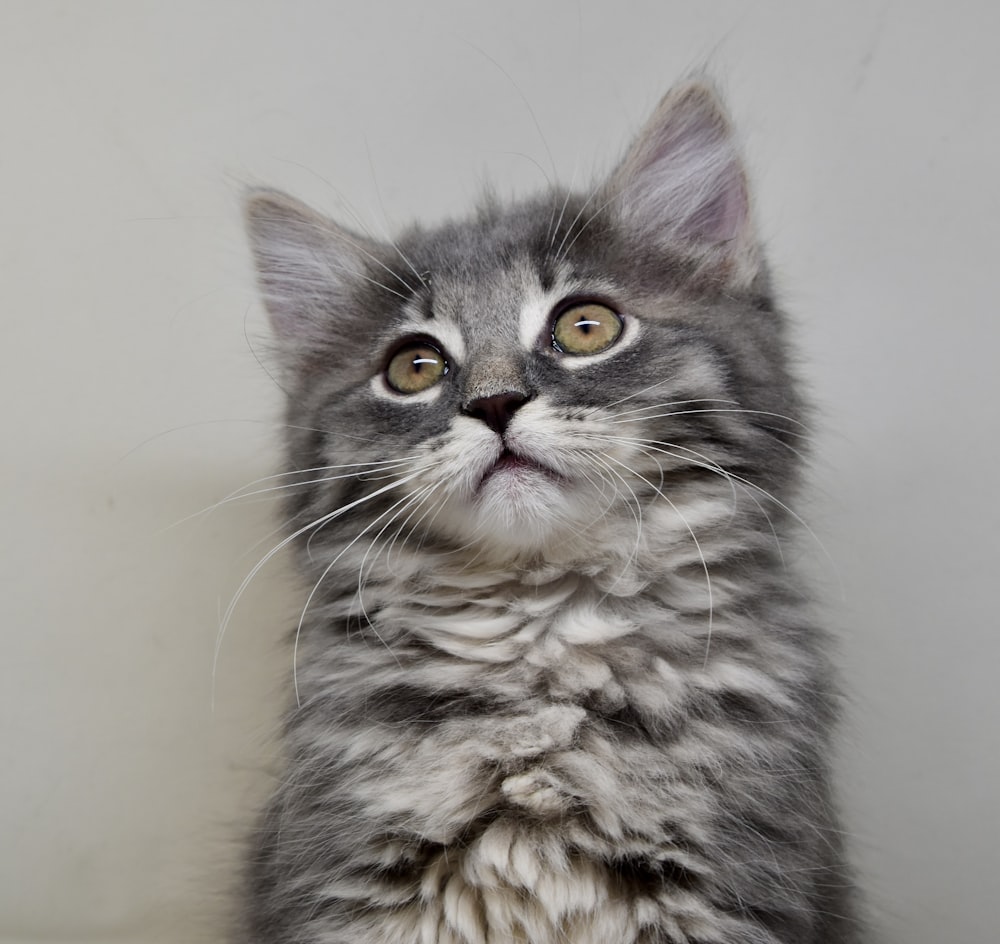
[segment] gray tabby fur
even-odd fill
[[[254,191],[246,212],[261,288],[277,337],[288,403],[288,536],[309,592],[296,638],[296,702],[286,721],[286,769],[252,843],[239,941],[275,944],[759,944],[857,941],[851,889],[827,782],[836,699],[823,637],[787,558],[806,413],[789,372],[783,316],[776,309],[750,214],[747,187],[728,119],[711,88],[692,82],[668,94],[612,176],[589,195],[556,192],[505,208],[489,202],[470,220],[406,232],[392,245],[352,233],[280,193]],[[551,323],[559,303],[574,297],[601,300],[621,313],[626,326],[619,342],[600,355],[572,357],[552,348]],[[414,335],[436,340],[451,369],[430,391],[406,396],[390,390],[381,375],[395,343]],[[502,436],[469,412],[472,400],[513,392],[524,399]],[[539,465],[496,466],[505,448]]]

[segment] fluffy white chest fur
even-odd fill
[[[596,863],[576,855],[568,855],[558,842],[539,846],[537,828],[497,822],[466,849],[448,858],[441,856],[424,872],[420,905],[398,911],[387,934],[371,938],[383,944],[406,941],[415,944],[557,944],[606,944],[610,941],[633,944],[660,921],[660,909],[651,903],[645,908],[624,892],[618,878]],[[712,929],[714,921],[694,897],[678,891],[670,895],[671,922],[679,940],[694,939]]]

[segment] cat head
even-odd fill
[[[556,192],[505,207],[489,202],[471,219],[405,232],[393,244],[353,232],[277,191],[251,191],[245,211],[262,293],[276,338],[283,384],[289,395],[289,453],[293,470],[308,470],[292,501],[304,528],[312,521],[344,533],[479,548],[480,553],[519,556],[584,555],[611,544],[633,546],[651,512],[671,516],[686,541],[699,501],[761,509],[765,496],[780,494],[794,478],[799,405],[786,369],[781,317],[772,304],[766,271],[751,217],[748,186],[730,123],[713,90],[693,82],[668,93],[611,175],[587,194]]]

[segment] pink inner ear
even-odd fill
[[[734,163],[716,182],[714,194],[710,194],[683,223],[678,231],[680,237],[708,243],[725,243],[737,238],[741,233],[747,221],[748,211],[748,200],[745,181],[738,167]]]
[[[670,239],[710,245],[726,244],[745,235],[749,218],[749,202],[745,178],[727,117],[713,92],[703,85],[694,85],[667,96],[640,135],[616,176],[622,210],[635,226],[648,233]]]

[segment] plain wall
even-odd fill
[[[762,224],[784,300],[797,324],[804,373],[820,406],[812,503],[803,512],[829,558],[803,540],[841,646],[851,705],[839,767],[854,849],[886,941],[913,944],[993,940],[998,871],[998,584],[997,260],[1000,249],[999,6],[989,2],[534,3],[70,2],[0,2],[0,381],[3,385],[0,688],[0,936],[4,941],[217,942],[241,834],[274,775],[272,734],[292,678],[285,637],[302,597],[282,558],[262,570],[243,594],[220,642],[220,617],[255,562],[275,542],[276,508],[265,497],[198,514],[277,466],[280,393],[256,359],[267,339],[240,232],[239,192],[244,182],[279,185],[350,222],[354,213],[377,231],[461,212],[490,178],[501,195],[531,191],[552,175],[582,184],[609,165],[669,84],[703,64],[721,81],[745,141]]]

